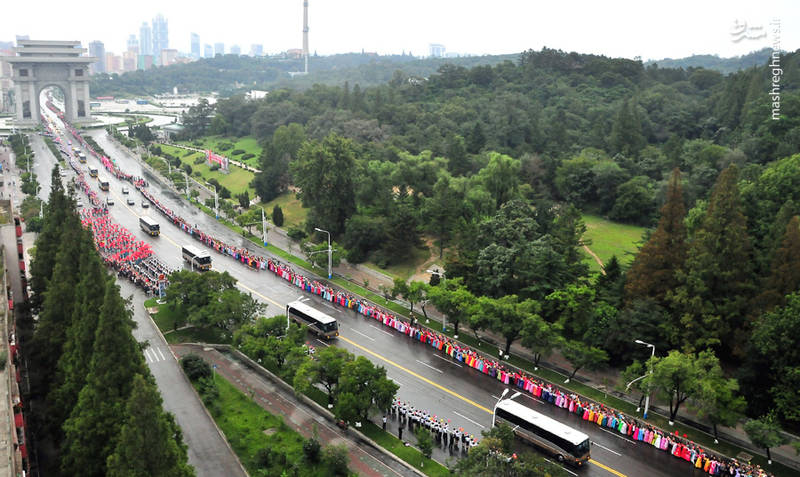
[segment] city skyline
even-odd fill
[[[486,9],[484,2],[447,0],[431,4],[413,0],[400,6],[378,5],[361,0],[349,0],[332,5],[311,0],[309,7],[310,53],[327,54],[367,51],[389,54],[407,52],[426,57],[431,43],[445,44],[447,51],[480,55],[510,53],[545,47],[617,57],[650,59],[675,58],[698,54],[739,55],[772,45],[774,35],[753,35],[739,40],[733,35],[736,25],[746,24],[757,33],[772,29],[770,22],[776,19],[780,22],[780,48],[791,51],[800,48],[800,5],[787,0],[775,2],[768,11],[751,2],[701,3],[684,1],[649,7],[648,11],[627,8],[616,11],[607,4],[584,3],[580,6],[581,16],[565,18],[566,13],[557,6],[512,0],[498,8]],[[302,0],[237,9],[233,6],[209,16],[184,1],[166,3],[141,0],[134,12],[105,19],[100,14],[106,7],[93,0],[89,1],[85,10],[72,10],[58,2],[44,0],[35,4],[11,4],[0,22],[0,29],[12,40],[15,35],[26,35],[35,39],[61,39],[80,40],[84,46],[95,40],[103,41],[107,50],[119,54],[126,50],[128,35],[139,32],[141,24],[162,15],[169,24],[169,47],[190,54],[190,33],[199,35],[201,44],[264,45],[265,55],[302,47]],[[140,53],[146,54],[144,46],[140,44]]]

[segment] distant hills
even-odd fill
[[[721,58],[716,55],[693,55],[688,57],[677,59],[666,58],[659,60],[651,60],[646,62],[645,67],[653,64],[657,64],[659,68],[704,68],[718,71],[726,75],[741,70],[756,66],[762,66],[768,61],[773,51],[769,48],[764,48],[745,55],[727,58]]]
[[[101,74],[92,77],[91,90],[93,96],[131,96],[150,95],[171,92],[175,86],[181,92],[207,92],[216,91],[225,97],[237,91],[253,89],[274,89],[284,86],[293,88],[306,89],[316,84],[341,85],[347,80],[353,85],[358,84],[362,87],[388,83],[399,69],[407,76],[429,77],[445,64],[453,64],[467,68],[482,65],[494,65],[507,60],[517,62],[519,54],[477,56],[454,58],[430,58],[422,59],[407,55],[380,55],[351,53],[327,56],[311,57],[309,63],[310,75],[291,77],[290,72],[302,71],[303,63],[300,59],[252,57],[229,55],[200,60],[190,63],[113,75]]]
[[[315,84],[342,85],[347,81],[352,85],[358,84],[362,87],[388,83],[399,70],[403,76],[427,78],[436,73],[442,65],[448,64],[468,68],[484,65],[494,65],[507,61],[518,63],[521,54],[492,55],[451,58],[419,58],[408,55],[390,55],[382,56],[366,53],[350,53],[310,58],[310,74],[306,76],[293,76],[289,73],[303,69],[303,60],[287,58],[272,58],[225,55],[189,63],[126,73],[121,75],[96,75],[92,78],[91,91],[94,96],[145,96],[171,92],[175,86],[181,93],[196,92],[218,92],[223,96],[251,89],[274,89],[284,87],[296,89],[307,89]],[[729,58],[721,58],[715,55],[696,55],[679,59],[666,59],[645,62],[645,66],[657,64],[659,68],[702,68],[714,70],[726,74],[765,64],[771,55],[771,50],[766,48],[746,55]]]

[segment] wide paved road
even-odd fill
[[[214,269],[231,273],[243,289],[252,293],[268,305],[268,315],[282,313],[285,304],[301,297],[338,319],[342,333],[336,344],[387,368],[387,375],[400,385],[399,399],[409,401],[416,407],[446,418],[456,425],[477,436],[491,425],[491,410],[505,386],[457,363],[451,362],[428,347],[411,341],[353,312],[336,307],[315,297],[309,296],[270,273],[249,270],[231,259],[212,253]],[[586,432],[595,444],[592,449],[592,463],[584,469],[568,471],[587,476],[648,476],[703,475],[670,455],[643,444],[630,441],[595,425],[588,425],[559,408],[539,402],[531,396],[524,395],[516,398],[526,405]],[[127,206],[121,193],[122,183],[111,178],[111,195],[117,203],[111,209],[115,220],[151,243],[156,254],[168,265],[176,268],[181,267],[180,245],[196,242],[163,219],[157,211],[141,208],[141,197],[137,196],[135,206]],[[148,177],[160,200],[191,222],[233,244],[249,244],[197,210],[187,206],[167,188]],[[111,141],[102,130],[90,133],[126,172],[144,176],[141,167]],[[162,225],[161,237],[153,239],[138,230],[138,217],[145,214],[155,217]],[[434,456],[444,460],[445,454],[440,448]],[[97,166],[97,161],[91,158],[89,164]]]
[[[167,344],[162,338],[149,318],[143,305],[146,298],[144,293],[127,280],[117,280],[124,298],[132,295],[133,317],[138,326],[133,333],[138,342],[146,342],[150,345],[144,352],[147,364],[156,381],[164,401],[164,408],[175,415],[176,421],[182,429],[184,441],[187,445],[189,461],[195,468],[198,477],[241,476],[246,475],[241,468],[237,459],[219,433],[180,369]],[[42,190],[50,190],[50,172],[56,160],[45,145],[45,151],[37,152],[36,170],[42,185]],[[42,139],[32,134],[34,146]],[[86,198],[82,197],[83,202],[87,203]]]

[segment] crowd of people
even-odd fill
[[[407,425],[410,431],[414,431],[416,427],[421,426],[431,432],[436,443],[453,451],[461,450],[466,451],[478,445],[478,439],[465,431],[463,427],[450,426],[452,421],[420,409],[415,409],[413,405],[396,399],[392,404],[390,411],[390,415],[398,419],[398,437],[402,440],[403,428]],[[384,431],[387,417],[383,416]]]
[[[672,454],[711,475],[728,475],[740,477],[765,477],[771,475],[757,466],[722,457],[708,451],[677,433],[669,433],[617,411],[530,376],[522,370],[482,354],[426,327],[405,321],[367,301],[295,272],[292,268],[273,259],[256,255],[244,248],[232,246],[200,230],[176,214],[149,193],[146,182],[119,171],[109,159],[94,152],[75,130],[70,128],[72,133],[90,153],[97,157],[112,174],[134,184],[137,190],[161,213],[177,227],[207,246],[255,270],[267,270],[307,292],[373,319],[409,338],[431,346],[449,358],[465,364],[488,377],[531,394],[541,401],[557,406],[585,420],[613,430],[631,439],[647,443],[658,449]],[[412,426],[418,424],[431,427],[441,440],[447,435],[448,446],[458,440],[467,447],[477,445],[477,439],[465,434],[462,428],[456,429],[407,407],[399,406],[397,412],[401,413],[403,421]],[[112,267],[123,257],[133,256],[134,252],[127,250],[125,254],[113,246]],[[126,273],[135,273],[129,268],[125,268]],[[106,246],[110,240],[102,240]]]

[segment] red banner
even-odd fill
[[[220,164],[220,168],[226,171],[228,170],[228,160],[226,157],[215,154],[212,150],[206,150],[206,154],[209,165],[213,162]]]

